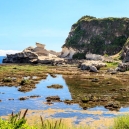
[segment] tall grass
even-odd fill
[[[114,126],[110,129],[129,129],[129,115],[123,115],[125,116],[120,116],[116,118],[115,118],[114,122]]]
[[[86,126],[73,126],[73,125],[69,127],[67,123],[65,123],[62,119],[58,120],[42,120],[44,119],[40,116],[41,121],[39,121],[41,122],[37,124],[39,125],[35,125],[31,126],[27,124],[27,119],[26,121],[25,117],[27,113],[28,109],[23,113],[23,116],[21,116],[21,112],[18,112],[20,113],[14,115],[13,112],[11,115],[9,119],[8,120],[4,120],[0,119],[0,129],[90,129],[90,127]]]

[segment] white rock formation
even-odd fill
[[[104,63],[101,61],[95,61],[91,60],[93,61],[87,60],[83,62],[80,66],[81,70],[89,70],[95,72],[97,72],[97,69],[100,69],[102,67],[106,67],[106,63]]]
[[[61,56],[63,58],[68,59],[72,59],[73,55],[77,52],[72,48],[63,47],[62,49]]]
[[[34,62],[37,63],[35,62],[40,63],[53,63],[53,62],[57,63],[61,63],[65,60],[61,58],[60,58],[56,55],[58,55],[58,53],[53,51],[49,51],[45,49],[45,45],[43,44],[37,43],[36,41],[36,46],[35,48],[31,47],[29,47],[23,50],[22,52],[14,54],[8,55],[7,54],[7,58],[5,58],[3,62],[6,63],[32,63]]]
[[[103,60],[103,56],[95,54],[94,54],[88,53],[90,54],[86,54],[86,59],[91,60]]]

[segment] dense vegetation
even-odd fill
[[[96,54],[104,54],[113,55],[119,52],[122,48],[126,41],[129,36],[129,18],[115,18],[111,17],[107,18],[100,19],[102,18],[97,18],[89,16],[83,16],[82,18],[77,21],[77,23],[73,24],[70,32],[68,38],[67,38],[65,43],[63,46],[75,48],[76,49],[85,52],[90,52]]]

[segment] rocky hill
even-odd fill
[[[63,47],[64,48],[71,49],[71,48],[75,50],[76,52],[81,53],[85,53],[83,54],[89,53],[105,55],[103,54],[112,55],[113,55],[121,51],[126,41],[129,36],[129,18],[116,18],[112,17],[104,18],[99,18],[88,16],[83,16],[82,18],[78,20],[75,24],[72,25],[71,29]],[[82,54],[81,56],[83,57]]]

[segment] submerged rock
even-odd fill
[[[18,99],[22,101],[23,100],[26,100],[30,98],[28,97],[24,96],[26,97],[21,97]]]
[[[121,106],[120,107],[120,102],[116,101],[110,101],[105,105],[105,109],[106,108],[110,110],[118,110]]]
[[[50,97],[46,97],[47,103],[49,101],[53,101],[60,102],[60,97],[58,96],[48,96]]]
[[[59,89],[63,88],[63,86],[58,84],[54,84],[50,86],[47,86],[47,88],[50,88]]]

